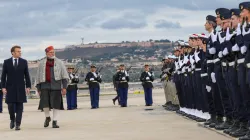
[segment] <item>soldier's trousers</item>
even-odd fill
[[[184,74],[182,74],[180,75],[181,83],[181,92],[182,90],[181,97],[181,101],[179,102],[182,102],[182,106],[180,107],[187,107],[187,105],[186,102],[187,104],[186,99],[186,91],[185,87],[186,89],[185,85],[185,81],[186,83]]]
[[[127,106],[127,102],[128,92],[128,88],[120,88],[119,86],[118,90],[120,98],[120,105],[123,106]]]
[[[186,107],[190,109],[193,109],[194,107],[193,92],[192,78],[194,78],[189,72],[185,77],[186,81],[185,79],[186,83],[185,81],[186,97],[187,105]]]
[[[197,103],[198,101],[200,109],[199,107],[198,110],[202,110],[204,112],[208,112],[207,101],[205,95],[203,94],[203,90],[206,90],[205,86],[202,86],[201,74],[201,70],[197,70],[199,71],[195,71],[196,88],[196,93],[197,95],[195,96],[199,97],[196,99],[198,99]]]
[[[3,106],[3,94],[0,90],[0,113],[2,113],[3,109],[2,104]]]
[[[196,84],[195,72],[193,72],[192,75],[192,90],[193,92],[191,94],[191,98],[193,103],[192,107],[193,105],[192,109],[197,109],[197,106],[199,109],[199,102],[198,104],[199,99],[197,99]]]
[[[212,99],[211,101],[208,95],[209,109],[210,116],[211,115],[216,115],[220,117],[223,117],[224,116],[224,112],[222,104],[221,97],[219,91],[218,86],[217,84],[212,82],[211,77],[211,73],[214,72],[214,66],[213,64],[209,64],[208,67],[207,71],[208,75],[208,79],[209,79],[208,81],[212,89]],[[213,108],[210,108],[212,104],[214,104],[214,109],[215,107],[214,111]],[[211,103],[212,101],[213,103]]]
[[[71,90],[67,90],[66,98],[67,100],[67,109],[70,110],[78,108],[77,107],[77,90],[75,89]]]
[[[207,73],[202,73],[204,74],[201,74],[202,91],[202,93],[204,100],[205,103],[203,112],[209,112],[211,114],[210,112],[215,112],[214,101],[213,102],[212,90],[207,91],[209,90],[205,87],[207,86],[211,87],[211,85],[209,81],[208,81],[209,79]]]
[[[96,88],[89,88],[90,93],[91,105],[92,108],[99,108],[99,94],[100,88],[98,87],[94,87]]]
[[[242,94],[242,98],[243,106],[244,106],[242,110],[240,110],[240,113],[239,113],[241,117],[240,120],[241,122],[245,122],[250,121],[250,90],[249,85],[247,85],[246,77],[247,71],[246,67],[245,67],[244,63],[240,63],[239,65],[238,63],[238,82],[240,90],[241,96]]]
[[[181,99],[182,91],[180,79],[180,75],[177,75],[174,82],[175,84],[176,89],[178,98],[178,102],[181,107],[182,107],[183,104],[182,103]]]
[[[145,100],[146,105],[152,105],[153,103],[152,92],[152,88],[146,88],[145,86],[144,90]]]
[[[243,117],[241,113],[243,113],[243,107],[244,109],[242,95],[239,91],[240,91],[237,80],[237,72],[235,66],[229,66],[228,69],[228,78],[229,88],[231,92],[232,96],[231,99],[232,97],[233,107],[233,119],[236,120],[242,120],[242,116]]]
[[[215,75],[217,86],[218,84],[219,91],[221,98],[222,104],[224,109],[224,113],[225,117],[230,118],[234,117],[232,115],[232,108],[231,103],[229,98],[229,94],[227,90],[226,84],[224,78],[223,79],[222,68],[221,63],[217,63],[219,64],[215,64]]]

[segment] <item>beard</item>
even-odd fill
[[[46,57],[49,59],[54,59],[56,57],[54,56],[50,57],[48,56]]]

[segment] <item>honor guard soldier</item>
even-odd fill
[[[244,61],[246,68],[243,67],[245,66],[241,66],[242,71],[246,71],[246,75],[244,76],[248,79],[240,79],[241,81],[247,81],[248,87],[247,85],[244,94],[245,95],[243,98],[244,106],[246,107],[245,110],[247,113],[248,124],[247,125],[248,131],[245,136],[242,137],[238,140],[250,140],[250,113],[249,115],[250,109],[250,104],[249,89],[250,79],[249,75],[250,69],[249,65],[250,61],[250,50],[249,52],[250,38],[249,22],[250,16],[250,2],[243,2],[239,4],[239,7],[241,11],[240,16],[242,19],[243,23],[241,26],[242,28],[241,32],[243,40],[243,45],[238,47],[240,47],[241,56],[245,56],[245,60],[241,59],[243,61]],[[240,33],[240,31],[238,28],[237,32]],[[240,74],[239,77],[243,78]],[[244,84],[244,82],[243,83],[240,84]],[[238,40],[237,38],[236,40]]]
[[[116,78],[116,74],[121,70],[118,68],[117,68],[116,72],[113,76],[113,80],[114,90],[116,91],[117,95],[114,99],[112,99],[114,106],[117,99],[118,101],[119,106],[120,105],[120,101],[118,89],[117,84],[118,86],[118,84],[115,79]]]
[[[97,71],[96,73],[96,67],[95,65],[91,65],[91,69],[89,73],[86,76],[85,80],[88,84],[90,93],[91,105],[91,109],[95,109],[99,108],[99,97],[100,87],[99,83],[103,82],[102,81],[101,76]]]
[[[226,117],[226,121],[222,123],[215,126],[215,129],[220,130],[228,129],[232,124],[233,122],[233,109],[231,100],[230,100],[232,96],[231,91],[229,87],[228,80],[229,80],[228,71],[228,60],[222,54],[227,55],[229,49],[227,49],[228,45],[225,39],[230,40],[230,39],[226,37],[226,31],[228,26],[229,28],[230,24],[231,14],[229,9],[221,8],[218,9],[220,10],[217,9],[217,22],[220,21],[221,31],[222,32],[217,32],[218,37],[217,41],[215,41],[216,54],[214,59],[215,71],[215,76],[217,85],[218,85],[222,103],[224,110],[224,116]],[[218,20],[219,16],[220,20]]]
[[[72,110],[77,109],[77,92],[78,88],[77,85],[79,82],[79,78],[77,74],[75,73],[74,72],[74,67],[70,66],[69,68],[68,66],[68,70],[70,81],[70,82],[67,88],[67,95],[66,93],[67,101],[67,108],[68,110]]]
[[[153,86],[152,82],[154,81],[154,74],[153,72],[148,69],[150,69],[148,64],[145,64],[144,68],[144,72],[141,73],[140,80],[142,83],[142,85],[144,89],[145,100],[146,106],[152,106],[153,102],[152,93]]]
[[[211,87],[212,93],[212,98],[208,99],[209,107],[209,112],[211,116],[211,119],[205,123],[205,125],[209,125],[209,127],[214,128],[216,124],[221,124],[223,121],[224,112],[221,101],[221,97],[218,88],[218,84],[217,86],[215,77],[214,68],[214,59],[216,51],[214,44],[217,40],[216,28],[217,26],[216,21],[216,17],[209,15],[206,18],[205,28],[207,32],[208,30],[209,36],[207,41],[206,52],[207,71],[208,77],[208,84],[207,88]]]
[[[120,103],[121,107],[127,107],[127,100],[128,94],[128,90],[129,84],[128,86],[129,79],[129,75],[125,69],[125,68],[124,64],[121,64],[120,67],[120,71],[118,72],[117,73],[115,80],[117,81],[118,85],[117,84],[118,90],[118,91],[120,99]]]

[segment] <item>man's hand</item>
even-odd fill
[[[62,95],[66,95],[66,89],[64,89],[66,88],[62,89]]]
[[[6,96],[7,92],[6,88],[2,88],[3,95],[4,93]]]
[[[30,88],[26,88],[26,94],[29,94],[30,92]]]

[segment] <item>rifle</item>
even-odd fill
[[[131,65],[126,71],[128,72],[132,67]]]

